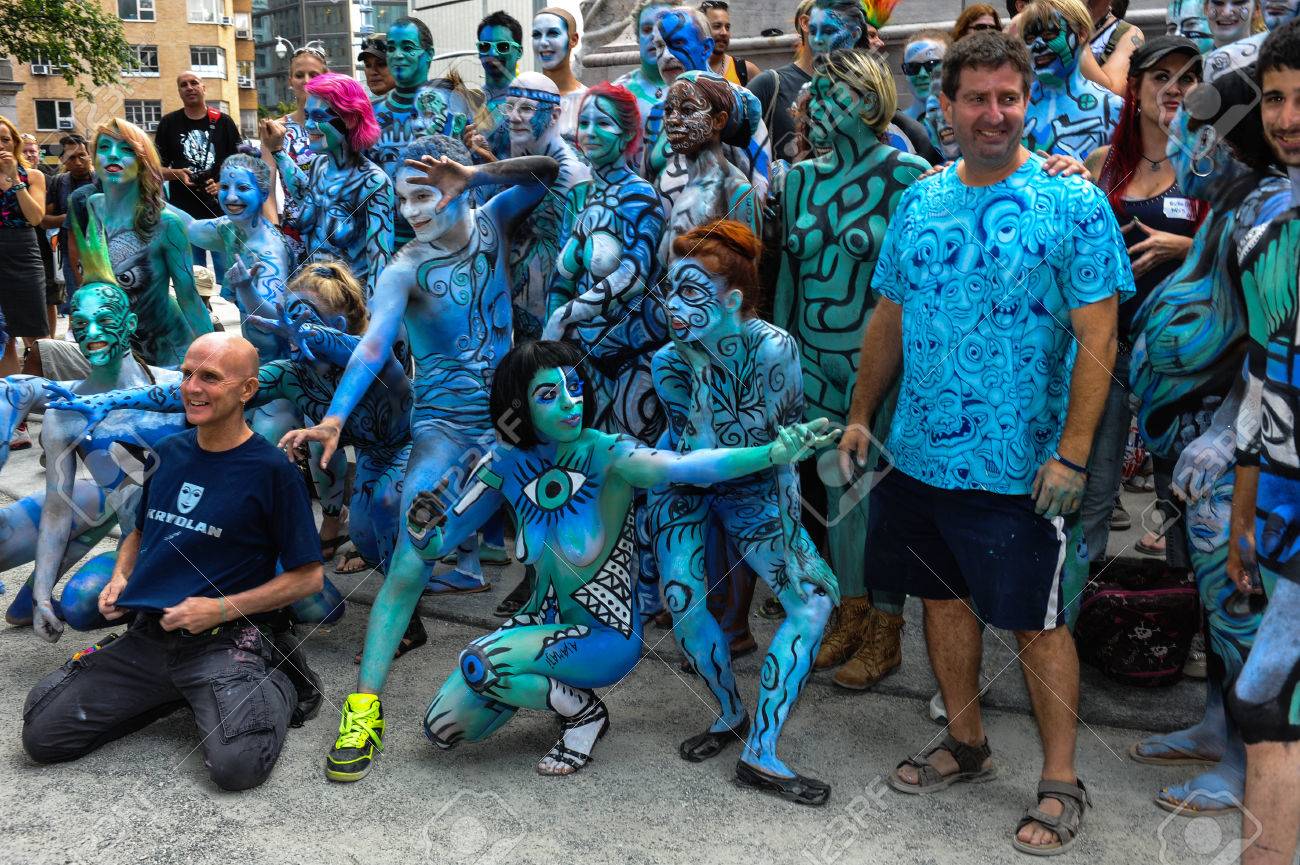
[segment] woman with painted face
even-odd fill
[[[539,341],[518,346],[505,356],[492,381],[491,407],[498,443],[476,468],[467,488],[457,494],[446,485],[418,494],[407,514],[408,532],[424,558],[430,561],[474,532],[505,503],[514,512],[519,559],[536,567],[538,580],[531,599],[505,626],[472,642],[460,655],[459,665],[430,704],[423,723],[426,734],[440,749],[482,740],[500,728],[521,708],[555,713],[563,725],[563,735],[536,766],[542,775],[569,775],[588,765],[595,744],[610,728],[609,711],[594,689],[612,686],[630,671],[642,654],[642,624],[632,579],[634,492],[669,484],[712,485],[788,465],[835,438],[822,423],[774,427],[763,443],[679,454],[647,447],[630,438],[594,430],[581,349],[564,342]],[[815,592],[817,582],[800,592]]]
[[[1077,160],[1084,160],[1099,147],[1109,142],[1122,108],[1122,99],[1083,75],[1079,64],[1087,49],[1085,41],[1092,28],[1092,21],[1082,0],[1034,0],[1019,16],[1019,31],[1029,51],[1035,74],[1024,119],[1024,145],[1031,150],[1070,156]]]
[[[312,155],[304,169],[284,150],[287,128],[282,122],[265,119],[261,128],[262,144],[274,158],[291,197],[300,206],[298,219],[306,245],[306,260],[342,259],[371,296],[380,274],[394,253],[394,191],[387,173],[363,154],[379,140],[380,130],[362,85],[349,77],[328,72],[305,83],[304,128]]]
[[[946,32],[932,30],[919,33],[912,37],[904,44],[901,69],[909,84],[912,94],[911,104],[902,111],[914,120],[923,121],[925,117],[926,103],[931,91],[932,82],[940,78],[943,58],[949,43],[949,36]],[[932,133],[932,143],[936,135]]]
[[[1260,8],[1257,0],[1206,0],[1206,10],[1208,23],[1215,47],[1220,47],[1245,38],[1256,33],[1262,33],[1266,29]]]
[[[876,297],[868,290],[886,225],[904,192],[929,167],[922,159],[882,143],[880,136],[896,109],[897,97],[892,77],[877,56],[860,50],[836,50],[815,60],[808,119],[812,146],[826,152],[792,166],[784,184],[783,223],[787,227],[772,319],[800,344],[807,418],[829,418],[833,424],[846,424],[862,340]],[[901,663],[902,596],[879,595],[870,601],[863,581],[868,501],[845,503],[852,488],[827,485],[814,471],[805,473],[804,495],[822,515],[836,515],[836,520],[809,520],[842,582],[846,601],[815,662],[818,670],[843,665],[834,678],[837,685],[858,691],[872,686]],[[871,427],[879,437],[893,410],[891,398],[885,402]],[[873,191],[864,199],[857,194],[863,188]]]
[[[815,0],[808,21],[808,44],[814,57],[823,56],[833,50],[858,49],[880,54],[885,47],[878,31],[889,19],[898,0]],[[918,155],[934,166],[941,159],[924,126],[912,117],[897,110],[882,133],[882,140],[900,150]]]
[[[1259,112],[1242,112],[1260,98],[1257,85],[1244,70],[1255,57],[1228,53],[1238,66],[1203,65],[1205,82],[1189,94],[1170,126],[1169,160],[1182,193],[1204,199],[1210,206],[1183,263],[1159,284],[1133,316],[1130,331],[1134,336],[1129,382],[1137,399],[1137,426],[1153,455],[1164,458],[1165,471],[1157,473],[1157,495],[1170,500],[1176,494],[1186,505],[1187,518],[1166,534],[1166,560],[1172,562],[1176,553],[1194,572],[1207,624],[1207,697],[1204,717],[1189,728],[1135,742],[1128,752],[1138,762],[1164,766],[1200,765],[1203,773],[1184,782],[1161,787],[1154,800],[1162,809],[1186,815],[1235,812],[1243,799],[1244,747],[1241,732],[1223,708],[1226,697],[1254,649],[1262,612],[1230,579],[1226,500],[1231,499],[1239,443],[1249,439],[1260,405],[1249,398],[1248,379],[1241,375],[1248,323],[1239,283],[1242,255],[1249,255],[1261,233],[1292,205],[1290,185],[1272,169]],[[1250,423],[1237,422],[1240,408]],[[1196,105],[1198,118],[1187,107]]]
[[[88,219],[101,223],[108,241],[116,282],[127,295],[138,321],[131,343],[145,363],[169,367],[179,366],[191,342],[198,336],[212,331],[212,321],[194,285],[192,252],[185,230],[186,219],[164,202],[161,162],[152,141],[139,127],[119,118],[99,125],[93,137],[95,169],[102,191],[88,197]]]
[[[289,64],[288,82],[295,98],[295,110],[278,119],[285,129],[282,148],[294,163],[305,171],[315,154],[309,146],[308,135],[305,129],[307,93],[306,84],[313,79],[328,72],[328,59],[322,43],[313,41],[294,51]],[[301,259],[306,251],[299,222],[299,206],[294,197],[290,195],[286,181],[280,175],[273,155],[264,151],[263,157],[271,171],[278,195],[268,201],[267,208],[269,217],[278,220],[281,229],[291,241],[295,259]]]
[[[561,102],[557,124],[560,135],[571,145],[575,143],[580,105],[587,88],[575,76],[572,66],[572,51],[578,46],[579,38],[576,21],[571,13],[559,7],[546,7],[536,14],[532,24],[532,47],[545,75],[554,83],[559,91]]]
[[[23,153],[19,130],[6,118],[0,117],[0,272],[5,273],[5,287],[0,292],[0,312],[10,337],[5,342],[0,360],[0,375],[10,375],[19,371],[16,338],[24,339],[29,355],[35,351],[35,339],[51,336],[46,308],[46,285],[45,272],[36,232],[45,211],[45,175],[29,162]],[[24,429],[19,431],[13,447],[30,447]]]
[[[830,797],[829,785],[791,770],[776,754],[780,732],[810,673],[824,627],[839,594],[835,577],[800,524],[800,482],[793,467],[785,466],[706,487],[665,484],[651,491],[651,523],[667,606],[673,615],[674,634],[692,669],[702,678],[719,704],[718,718],[705,732],[685,740],[678,751],[684,760],[702,762],[747,736],[735,773],[736,782],[804,805],[821,806]],[[704,448],[760,446],[777,440],[782,428],[800,422],[804,412],[799,350],[789,334],[757,317],[757,260],[761,245],[746,225],[726,219],[699,226],[675,239],[666,305],[673,341],[655,354],[655,388],[671,420],[663,446],[680,453],[695,453]],[[746,561],[767,583],[787,613],[767,652],[753,726],[741,700],[723,632],[702,601],[711,582],[706,551],[710,519],[716,520]]]
[[[714,73],[690,71],[679,75],[670,88],[664,103],[664,137],[674,154],[684,160],[685,182],[672,198],[667,227],[659,246],[659,262],[665,266],[671,261],[673,240],[693,228],[714,220],[729,217],[748,225],[757,234],[759,230],[760,202],[750,181],[722,152],[722,138],[733,133],[745,120],[738,113],[730,84]],[[655,183],[660,195],[666,199],[663,186],[672,176],[666,173]]]
[[[1168,155],[1170,127],[1185,95],[1199,83],[1201,63],[1195,43],[1180,36],[1157,36],[1133,54],[1124,100],[1124,109],[1110,143],[1091,153],[1086,165],[1106,194],[1126,236],[1135,281],[1136,293],[1121,304],[1118,317],[1118,348],[1110,394],[1095,437],[1080,515],[1091,561],[1105,560],[1110,527],[1127,528],[1128,516],[1115,501],[1130,423],[1128,376],[1133,336],[1131,329],[1133,315],[1153,290],[1183,262],[1192,244],[1192,238],[1208,211],[1207,203],[1187,195],[1180,187]],[[1154,549],[1165,541],[1153,532],[1138,542]],[[1178,514],[1165,514],[1172,521]],[[1184,559],[1176,552],[1175,562]]]

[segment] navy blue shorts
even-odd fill
[[[1035,513],[1033,498],[974,490],[949,490],[929,486],[896,469],[886,474],[870,493],[865,583],[872,590],[904,593],[932,600],[969,599],[981,620],[996,628],[1021,631],[1047,630],[1065,624],[1062,581],[1068,546],[1068,531],[1063,518],[1049,520]]]

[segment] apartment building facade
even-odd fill
[[[120,16],[127,41],[133,48],[133,63],[122,71],[119,83],[92,88],[93,101],[81,98],[50,63],[13,64],[14,82],[22,85],[16,97],[16,122],[21,131],[33,133],[48,153],[57,154],[59,137],[73,130],[88,135],[100,121],[121,116],[151,132],[163,115],[182,107],[174,79],[182,71],[193,70],[203,79],[209,104],[233,116],[246,136],[256,136],[257,110],[252,23],[252,0],[101,0],[106,8]]]

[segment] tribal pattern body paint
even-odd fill
[[[594,428],[607,432],[627,434],[645,443],[657,442],[665,421],[652,388],[651,369],[652,354],[668,339],[661,305],[645,299],[657,268],[655,256],[664,225],[659,200],[652,187],[633,172],[627,161],[627,148],[636,131],[624,128],[616,106],[608,97],[594,96],[585,101],[579,119],[579,141],[592,165],[592,179],[573,188],[565,208],[564,244],[560,251],[548,294],[548,319],[543,337],[573,341],[589,354],[590,374],[596,409]]]
[[[818,583],[835,579],[800,523],[799,481],[794,468],[786,466],[710,487],[666,486],[652,490],[650,520],[667,608],[673,613],[675,638],[718,702],[721,715],[709,728],[712,733],[739,727],[746,715],[733,674],[726,638],[705,604],[710,577],[706,569],[706,538],[710,517],[717,519],[748,565],[761,575],[788,613],[773,639],[762,667],[756,711],[742,760],[771,774],[789,778],[795,774],[776,756],[779,734],[810,673],[833,602]],[[745,447],[771,442],[781,426],[799,421],[804,412],[798,354],[794,339],[778,328],[755,318],[740,320],[736,310],[718,300],[727,285],[692,258],[677,260],[669,271],[670,295],[667,304],[675,341],[655,354],[655,388],[671,420],[664,444],[682,453],[709,447]],[[815,572],[821,580],[806,581]]]
[[[552,83],[539,73],[525,73],[511,85],[505,107],[505,117],[511,140],[512,156],[543,155],[553,159],[559,164],[559,175],[544,197],[519,224],[512,235],[510,252],[511,288],[515,342],[541,338],[549,313],[547,295],[555,272],[560,251],[565,245],[573,222],[566,213],[573,187],[590,179],[590,170],[577,153],[559,134],[558,121],[560,98]],[[538,89],[527,88],[528,83],[538,85]]]
[[[79,509],[86,496],[77,493],[77,471],[82,463],[104,495],[104,504],[96,509],[98,514],[116,515],[122,525],[134,526],[142,479],[123,472],[113,454],[124,447],[136,459],[160,440],[185,428],[184,419],[133,411],[111,412],[91,430],[79,414],[47,409],[41,438],[47,457],[44,503],[40,513],[33,578],[34,630],[47,641],[57,641],[64,627],[53,609],[51,597],[55,583],[66,568],[65,559],[94,518]],[[129,340],[138,318],[131,312],[127,296],[116,285],[91,281],[73,295],[70,325],[92,370],[84,381],[56,383],[32,377],[12,377],[4,381],[6,396],[0,403],[0,425],[7,425],[6,438],[30,410],[46,406],[51,396],[87,395],[159,381],[179,381],[178,372],[141,366],[129,352]],[[108,265],[94,260],[103,255],[103,245],[92,226],[89,244],[80,236],[77,243],[84,250],[83,267],[87,274],[102,272]]]
[[[306,261],[337,259],[344,261],[371,298],[380,274],[394,253],[394,197],[392,181],[379,166],[362,155],[353,153],[347,137],[338,130],[342,122],[326,102],[316,95],[309,95],[306,107],[306,129],[311,136],[313,150],[321,148],[305,171],[282,151],[275,154],[277,167],[290,193],[299,203],[299,222],[306,248]]]
[[[672,240],[692,228],[717,219],[734,219],[748,225],[759,235],[760,203],[764,195],[756,190],[744,173],[723,154],[720,139],[722,131],[715,123],[720,109],[735,112],[734,104],[723,94],[729,94],[731,86],[715,73],[687,71],[674,82],[664,103],[664,140],[685,169],[684,182],[677,186],[672,174],[661,175],[655,186],[670,209],[667,228],[660,243],[658,256],[661,265],[667,266]]]
[[[1079,68],[1081,52],[1086,49],[1061,15],[1054,12],[1050,24],[1030,21],[1022,32],[1036,72],[1024,121],[1024,144],[1030,150],[1071,156],[1082,161],[1099,147],[1109,143],[1122,107],[1122,99],[1083,76]]]
[[[863,335],[877,300],[870,287],[886,228],[904,192],[928,166],[924,160],[881,143],[856,108],[880,97],[873,93],[857,93],[849,83],[819,72],[813,77],[809,106],[810,140],[821,156],[792,165],[785,182],[782,224],[787,227],[773,304],[773,322],[793,337],[801,349],[802,389],[808,419],[827,417],[837,424],[846,424]],[[831,559],[850,596],[859,596],[866,552],[867,496],[850,508],[840,503],[846,488],[827,483],[828,521],[828,542]],[[887,435],[893,404],[892,396],[884,401],[871,427],[881,441]]]
[[[212,322],[195,288],[192,266],[193,259],[182,219],[173,209],[163,208],[151,233],[141,234],[135,217],[141,195],[139,173],[143,162],[129,142],[104,132],[95,139],[95,171],[104,191],[89,196],[88,218],[102,226],[116,284],[125,292],[138,321],[132,337],[133,346],[146,363],[167,367],[178,366],[193,339],[212,330]]]
[[[498,630],[474,641],[461,654],[459,668],[444,684],[426,712],[425,733],[440,748],[482,740],[500,728],[520,708],[557,712],[564,721],[563,747],[585,758],[596,741],[590,723],[605,724],[608,712],[591,689],[615,684],[634,666],[642,651],[641,618],[632,581],[634,490],[673,484],[711,485],[758,471],[772,462],[772,447],[708,450],[679,455],[583,427],[585,389],[574,368],[539,369],[529,381],[526,397],[538,443],[527,447],[497,446],[480,462],[467,489],[449,501],[436,492],[424,500],[433,520],[409,526],[422,557],[433,560],[446,548],[474,532],[504,504],[511,506],[518,529],[516,557],[537,569],[535,592],[521,611]],[[538,768],[564,755],[553,749]],[[536,350],[561,351],[541,342]]]
[[[338,383],[326,417],[346,421],[374,382],[377,368],[389,357],[404,323],[414,361],[413,402],[410,423],[413,443],[402,494],[401,512],[408,510],[417,491],[434,489],[440,482],[455,483],[494,441],[487,404],[492,375],[511,344],[511,316],[507,230],[542,198],[558,170],[548,157],[526,157],[470,167],[463,145],[439,135],[420,141],[407,154],[407,158],[447,155],[470,172],[470,180],[445,209],[439,210],[442,188],[413,182],[423,176],[417,169],[403,168],[397,177],[402,210],[416,234],[382,274],[370,307],[371,321]],[[398,643],[425,583],[425,566],[404,534],[399,537],[383,590],[372,610],[361,667],[360,690],[380,694]],[[469,579],[482,580],[475,544],[462,551],[461,570]],[[479,208],[467,202],[474,189],[495,184],[506,188]]]
[[[1234,161],[1225,142],[1212,142],[1207,153],[1188,128],[1188,116],[1181,108],[1173,123],[1169,155],[1180,187],[1211,202],[1211,210],[1195,236],[1184,264],[1159,285],[1136,312],[1131,329],[1135,336],[1130,373],[1133,392],[1139,397],[1138,428],[1153,452],[1177,460],[1175,479],[1189,475],[1196,466],[1207,475],[1200,497],[1188,503],[1189,553],[1209,625],[1209,647],[1215,657],[1206,683],[1210,693],[1205,720],[1190,730],[1168,735],[1175,744],[1201,727],[1218,727],[1222,703],[1242,668],[1260,625],[1259,615],[1229,607],[1235,589],[1227,577],[1225,564],[1236,453],[1233,425],[1243,430],[1237,407],[1249,404],[1248,389],[1241,379],[1246,318],[1233,283],[1231,260],[1244,243],[1287,208],[1289,188],[1281,178],[1256,176]],[[1230,723],[1222,735],[1226,738],[1225,757],[1218,766],[1185,783],[1162,789],[1160,798],[1201,808],[1216,806],[1243,794],[1244,753],[1239,731]]]

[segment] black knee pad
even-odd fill
[[[477,693],[484,694],[496,686],[501,681],[501,675],[486,651],[477,645],[471,645],[461,652],[459,664],[462,674],[468,686]]]
[[[1241,680],[1228,691],[1227,707],[1242,734],[1243,741],[1249,745],[1267,742],[1279,742],[1284,743],[1300,741],[1300,663],[1296,663],[1290,671],[1283,686],[1276,697],[1261,704],[1247,702],[1238,696],[1238,686]]]

